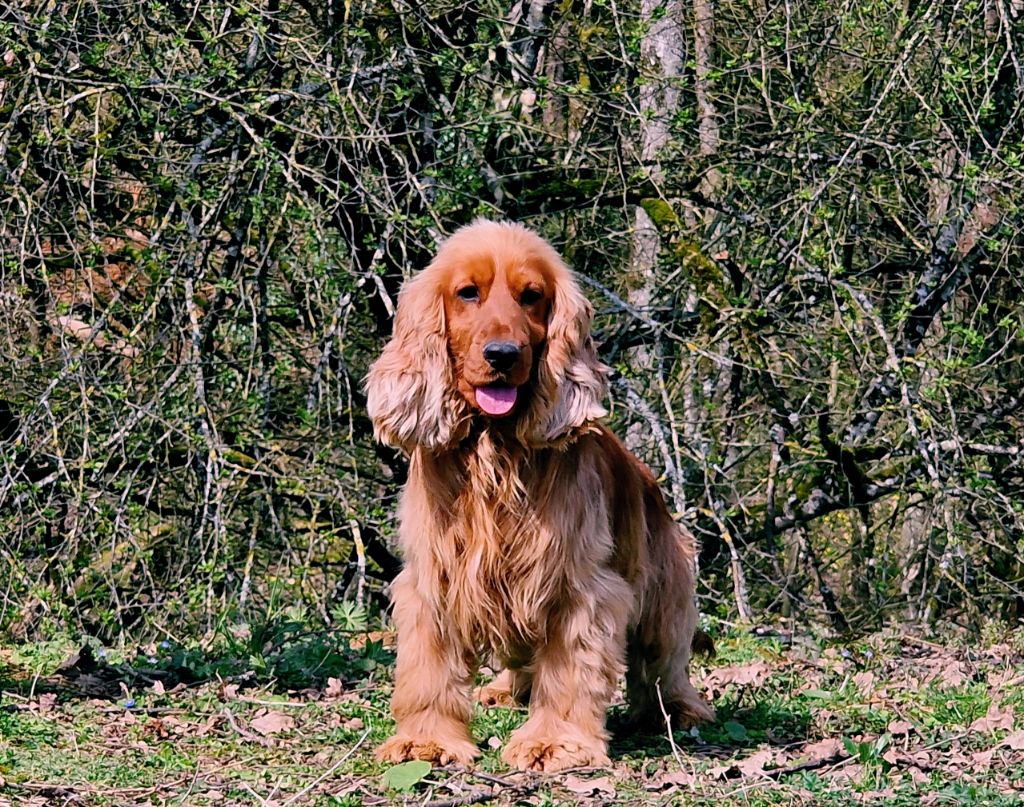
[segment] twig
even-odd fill
[[[514,795],[518,797],[526,796],[534,791],[539,787],[539,783],[536,779],[521,783],[512,782],[507,779],[478,771],[468,771],[469,776],[494,785],[490,791],[480,790],[458,798],[443,800],[437,800],[424,803],[421,807],[459,807],[486,802],[507,794]]]
[[[667,734],[672,753],[681,770],[683,767],[682,759],[678,748],[674,740],[671,722],[671,717],[664,706],[662,694],[660,687],[660,677],[655,681],[655,686],[660,710],[665,721]]]
[[[762,771],[760,773],[765,776],[774,779],[794,773],[819,769],[835,763],[839,763],[847,761],[851,755],[840,752],[828,757],[782,768]]]
[[[481,790],[463,797],[451,799],[431,801],[424,803],[423,807],[461,807],[486,802],[498,797],[501,793],[492,789],[488,791]]]
[[[503,791],[493,789],[489,791],[481,790],[463,797],[451,799],[426,802],[422,807],[462,807],[486,802],[507,794]],[[534,783],[523,785],[511,785],[515,796],[520,797],[528,795],[537,789],[538,785]]]
[[[187,804],[189,796],[191,795],[200,776],[200,769],[198,763],[196,769],[190,781],[187,789],[180,797],[179,804]]]
[[[707,474],[705,476],[705,491],[709,505],[706,509],[703,508],[699,511],[709,516],[718,528],[720,536],[729,551],[731,576],[732,576],[734,598],[738,615],[741,621],[749,622],[752,618],[747,591],[747,585],[739,554],[731,531],[718,511],[717,503],[713,497]]]
[[[669,480],[672,492],[672,504],[677,512],[682,513],[685,509],[686,503],[682,477],[659,418],[650,405],[636,389],[630,381],[620,374],[614,373],[612,383],[625,392],[627,403],[646,421],[652,437],[660,450],[665,474]]]
[[[245,739],[252,741],[264,746],[270,745],[270,741],[242,727],[236,720],[231,710],[226,707],[220,712],[226,719],[230,727],[238,734]]]
[[[507,788],[518,789],[535,789],[537,783],[532,781],[523,783],[518,783],[510,781],[506,778],[478,771],[470,771],[470,775],[477,779]]]
[[[362,607],[364,603],[364,592],[366,585],[366,551],[358,519],[352,518],[349,521],[354,549],[357,559],[357,573],[355,603],[357,606]]]
[[[281,807],[288,807],[302,797],[308,793],[319,784],[331,776],[338,768],[352,757],[356,751],[362,744],[370,733],[370,728],[367,728],[352,747],[338,761],[306,787],[281,804]]]
[[[236,696],[233,700],[240,702],[269,707],[287,707],[304,708],[314,705],[316,701],[303,701],[299,702],[291,701],[283,701],[263,700],[246,696]]]

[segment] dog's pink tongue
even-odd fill
[[[476,388],[476,400],[481,409],[488,414],[497,416],[506,414],[511,411],[517,401],[517,388],[510,386],[490,386]]]

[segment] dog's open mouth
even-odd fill
[[[497,416],[508,414],[516,404],[518,393],[517,388],[513,386],[497,384],[476,388],[475,393],[476,401],[481,410],[488,415]]]

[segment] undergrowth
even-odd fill
[[[694,674],[716,703],[717,721],[690,731],[615,734],[611,743],[612,767],[544,777],[510,771],[501,759],[501,747],[526,715],[526,709],[475,709],[472,730],[484,753],[475,769],[384,766],[371,751],[394,728],[388,712],[393,635],[352,625],[329,632],[313,630],[297,613],[283,614],[270,625],[225,627],[203,643],[185,646],[163,641],[137,648],[106,648],[65,638],[0,651],[0,752],[1,802],[47,799],[79,804],[231,804],[306,803],[336,807],[359,804],[434,803],[464,799],[501,804],[718,804],[741,798],[750,805],[803,804],[1017,804],[1024,787],[1024,682],[1019,657],[1006,641],[984,647],[936,645],[890,633],[866,637],[857,645],[836,645],[815,636],[730,630],[718,635],[719,656]],[[622,706],[615,706],[609,724],[621,727]]]

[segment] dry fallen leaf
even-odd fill
[[[934,768],[933,760],[929,750],[922,749],[914,751],[911,751],[904,756],[915,765],[923,770],[930,770]]]
[[[607,776],[589,780],[585,780],[573,775],[568,775],[563,783],[565,788],[579,795],[591,795],[597,793],[614,796],[616,792],[615,786]]]
[[[158,719],[168,728],[174,730],[178,733],[183,733],[192,727],[192,725],[185,722],[172,715],[166,715]]]
[[[805,758],[810,762],[817,763],[848,755],[841,740],[837,738],[825,738],[825,739],[806,745],[799,757]]]
[[[56,693],[45,693],[38,696],[38,711],[41,713],[46,713],[51,711],[57,706],[57,697]]]
[[[908,771],[911,780],[915,785],[919,785],[931,782],[931,777],[920,769],[916,767],[911,767]]]
[[[204,737],[216,728],[222,720],[221,715],[217,714],[209,716],[203,723],[196,728],[192,734],[197,737]],[[181,733],[188,733],[183,730]]]
[[[961,661],[948,657],[941,656],[925,661],[924,665],[928,670],[925,676],[925,680],[934,683],[941,689],[959,688],[968,683],[972,678],[971,669]]]
[[[296,724],[294,718],[279,712],[268,712],[250,721],[250,726],[253,730],[265,736],[293,729]]]
[[[942,763],[941,768],[947,771],[952,771],[971,770],[973,762],[972,758],[957,750],[951,750],[942,756]]]
[[[770,676],[771,668],[768,663],[762,660],[758,660],[747,664],[732,665],[713,669],[704,677],[704,684],[706,688],[721,687],[731,684],[742,686],[762,683]]]
[[[138,230],[131,228],[125,228],[124,233],[133,243],[136,248],[143,249],[150,246],[150,239]]]
[[[726,764],[724,765],[718,765],[708,768],[705,773],[709,777],[714,780],[729,778],[730,773],[737,770],[735,766],[731,764]]]
[[[164,720],[160,718],[152,719],[144,728],[149,733],[154,735],[158,740],[165,740],[169,738],[171,733],[170,728]]]
[[[1009,748],[1012,750],[1024,750],[1024,730],[1017,730],[1008,735],[999,746]]]
[[[350,648],[354,650],[362,650],[368,642],[379,642],[384,648],[388,649],[395,648],[397,641],[397,635],[395,631],[370,631],[365,634],[356,635],[351,637],[349,641]]]
[[[852,682],[861,694],[869,694],[875,681],[875,674],[869,671],[863,671],[853,675]]]
[[[995,753],[995,749],[990,749],[985,751],[975,752],[970,755],[974,768],[989,768],[991,765],[992,759]]]
[[[343,686],[342,682],[339,678],[331,677],[328,680],[328,684],[324,692],[325,698],[332,699],[340,697],[343,693]]]
[[[987,733],[997,730],[1012,730],[1014,721],[1014,711],[1012,707],[1001,709],[998,703],[992,702],[989,707],[985,716],[974,720],[969,727],[969,731]]]
[[[840,785],[838,784],[846,785],[861,782],[865,774],[864,766],[859,764],[854,764],[843,766],[831,774],[830,780],[833,784]]]
[[[913,729],[912,724],[907,721],[901,720],[894,720],[888,724],[887,731],[894,736],[907,736]]]
[[[668,787],[677,786],[687,787],[691,785],[696,781],[696,777],[692,773],[684,771],[677,771],[663,774],[647,784],[646,790],[660,790]]]
[[[743,776],[752,776],[764,773],[765,766],[774,761],[774,755],[771,749],[764,748],[736,763],[736,767]]]

